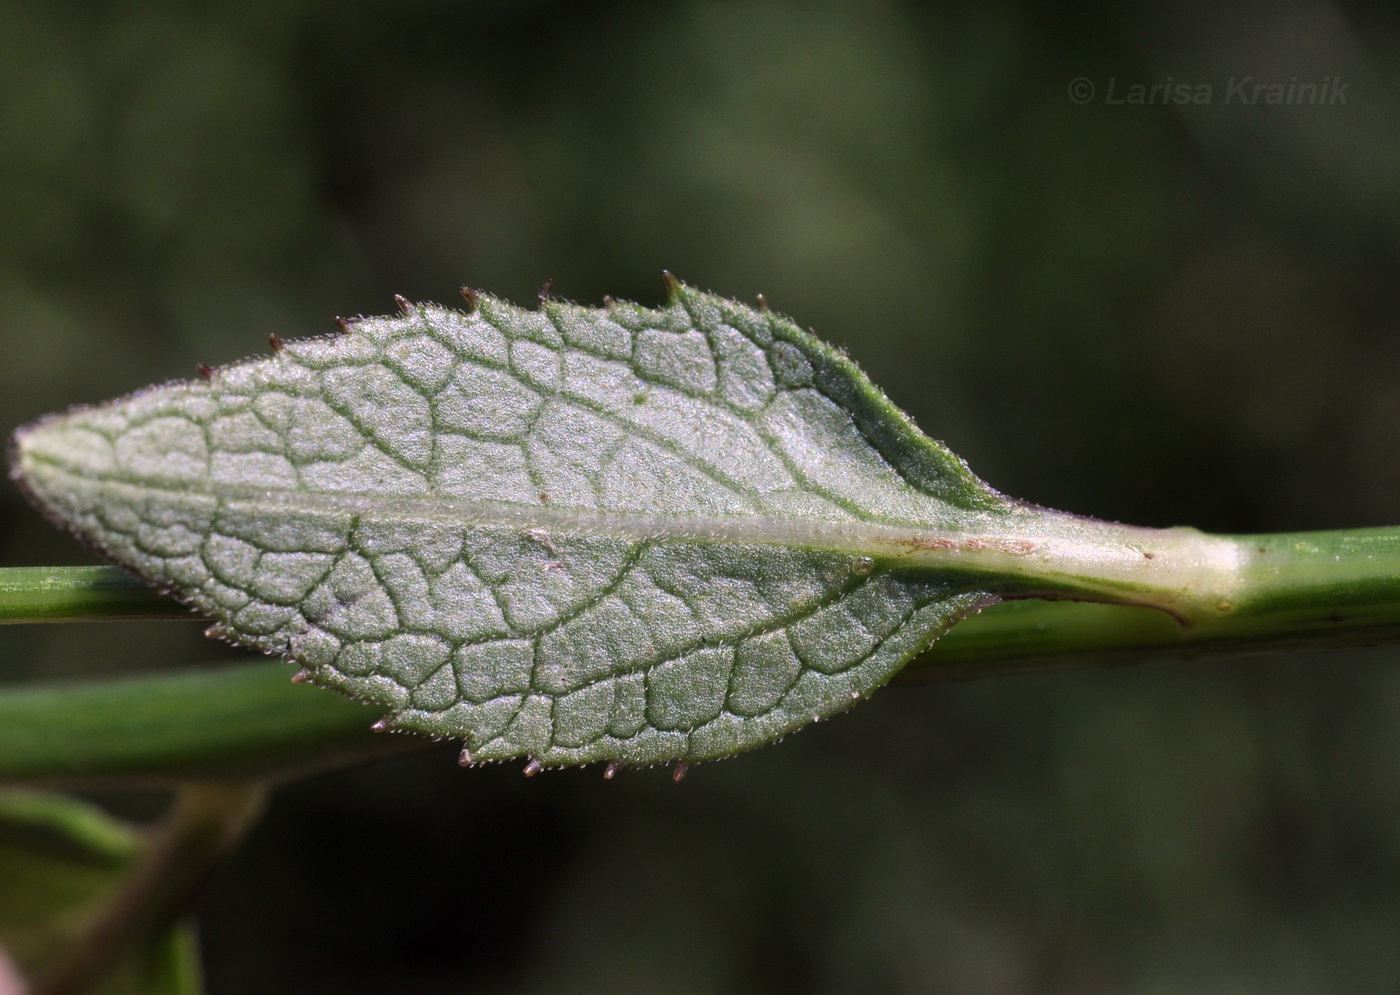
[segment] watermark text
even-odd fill
[[[1130,82],[1113,75],[1100,85],[1088,77],[1080,76],[1070,81],[1066,94],[1073,103],[1134,106],[1209,105],[1242,106],[1334,106],[1347,104],[1348,91],[1352,84],[1338,75],[1307,79],[1292,77],[1282,80],[1243,75],[1230,77],[1222,82],[1193,82],[1172,77],[1150,82]]]

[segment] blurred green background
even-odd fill
[[[547,277],[561,298],[660,300],[662,267],[705,289],[747,299],[758,293],[852,354],[901,406],[1000,489],[1039,503],[1113,519],[1237,532],[1400,524],[1400,18],[1386,5],[959,4],[937,12],[915,2],[465,2],[218,4],[0,1],[0,427],[264,350],[269,331],[288,338],[331,331],[333,315],[392,311],[391,294],[450,302],[462,282],[527,302]],[[595,768],[522,779],[517,768],[459,771],[447,749],[286,786],[235,861],[218,873],[201,908],[210,992],[1385,992],[1400,985],[1400,650],[1380,649],[899,687],[780,746],[695,770],[679,789],[659,770],[603,782]],[[235,658],[181,623],[0,630],[0,681],[31,681]],[[0,534],[7,565],[91,562],[6,490]],[[1345,103],[1305,106],[1227,101],[1231,77],[1270,83],[1344,81]],[[1204,105],[1115,104],[1135,82],[1212,87]],[[1080,76],[1095,89],[1087,103],[1070,99]]]

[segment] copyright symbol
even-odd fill
[[[1095,95],[1095,85],[1091,80],[1085,77],[1077,77],[1068,84],[1068,97],[1075,104],[1085,104],[1093,100]]]

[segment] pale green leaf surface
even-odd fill
[[[960,618],[995,599],[973,573],[909,568],[898,554],[930,534],[968,534],[1017,508],[975,478],[956,457],[921,434],[845,357],[775,314],[677,286],[664,309],[617,303],[599,310],[551,301],[527,311],[481,294],[466,312],[422,304],[399,317],[354,320],[342,335],[286,343],[277,353],[215,370],[211,379],[169,384],[39,422],[16,435],[15,475],[41,508],[116,560],[219,620],[218,633],[239,644],[290,656],[317,682],[387,707],[387,727],[463,739],[471,760],[529,757],[545,765],[609,761],[632,765],[719,757],[753,747],[852,704]]]

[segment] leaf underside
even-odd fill
[[[541,764],[690,762],[735,754],[850,706],[962,617],[995,600],[973,577],[908,567],[865,533],[966,529],[1007,513],[1012,503],[981,483],[946,449],[921,434],[847,358],[780,316],[673,284],[668,306],[655,310],[622,302],[595,309],[549,300],[533,311],[472,293],[468,310],[406,304],[403,316],[347,321],[343,335],[289,342],[267,356],[38,422],[16,434],[13,473],[40,508],[119,563],[218,620],[214,633],[240,645],[289,656],[315,682],[388,708],[384,727],[463,740],[470,761],[526,757]]]

